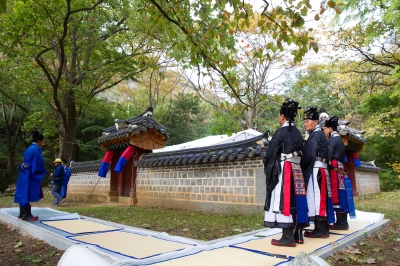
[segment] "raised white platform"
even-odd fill
[[[60,249],[66,250],[58,265],[82,265],[86,266],[97,265],[150,265],[154,264],[161,265],[183,265],[193,257],[201,259],[214,256],[219,259],[214,261],[212,265],[235,265],[235,261],[240,264],[241,259],[254,259],[254,265],[259,265],[255,262],[262,261],[261,265],[284,265],[296,256],[292,251],[289,256],[282,250],[281,254],[267,251],[264,246],[259,248],[255,244],[248,248],[242,248],[240,244],[258,241],[281,233],[281,229],[263,229],[247,233],[206,242],[167,234],[123,225],[83,216],[76,213],[72,214],[48,208],[32,208],[32,212],[40,217],[41,221],[27,222],[18,219],[19,208],[6,208],[0,210],[0,219],[21,231],[43,240]],[[166,241],[185,244],[183,248],[162,253],[158,250],[151,251],[145,250],[150,256],[141,258],[126,254],[122,251],[108,247],[106,248],[96,244],[78,241],[82,236],[99,235],[107,232],[99,230],[88,233],[87,224],[84,231],[80,231],[75,228],[71,230],[65,227],[65,220],[83,219],[90,223],[107,226],[116,228],[117,232],[124,232],[128,235],[139,236],[137,243],[131,241],[129,245],[133,249],[145,244],[142,237],[148,237],[145,242],[151,247],[151,241]],[[315,256],[314,260],[320,265],[324,265],[324,261],[320,259],[328,256],[336,250],[344,249],[348,245],[357,241],[377,230],[388,221],[383,219],[385,215],[377,213],[369,213],[357,211],[357,219],[349,220],[350,224],[354,221],[365,226],[359,228],[356,232],[352,231],[347,235],[332,234],[332,241],[338,239],[334,244],[330,243],[308,251],[310,256]],[[306,238],[305,248],[308,241],[314,240]],[[58,221],[61,226],[56,226]],[[101,226],[92,228],[103,228]]]

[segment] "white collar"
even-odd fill
[[[331,137],[339,137],[338,133],[336,131],[333,131],[332,135],[331,133]]]
[[[319,124],[317,124],[315,128],[314,128],[312,132],[317,131],[321,131],[321,128]]]
[[[287,121],[280,127],[285,127],[289,126],[289,121]]]

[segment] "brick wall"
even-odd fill
[[[356,177],[357,189],[359,193],[360,196],[363,195],[378,193],[380,192],[380,188],[379,175],[378,171],[374,171],[356,170]]]
[[[68,199],[77,200],[87,200],[87,199],[91,192],[90,201],[94,201],[107,202],[108,193],[110,188],[110,172],[108,172],[106,178],[98,178],[98,171],[92,172],[82,172],[72,173],[68,186],[67,195]]]
[[[228,213],[259,213],[263,211],[265,196],[265,180],[263,169],[262,161],[259,157],[249,159],[218,163],[210,163],[160,167],[144,168],[139,168],[137,177],[136,188],[137,196],[139,205],[148,206],[154,206],[176,208],[181,208],[211,212]]]

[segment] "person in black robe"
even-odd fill
[[[263,159],[264,167],[264,171],[266,175],[266,193],[264,226],[272,228],[282,228],[282,238],[278,240],[273,239],[270,244],[278,246],[288,246],[292,247],[296,246],[296,242],[294,238],[293,230],[298,223],[303,224],[308,222],[305,184],[300,165],[301,155],[301,148],[303,143],[303,139],[301,134],[294,124],[294,119],[297,113],[298,107],[298,103],[288,98],[281,106],[280,113],[278,120],[282,127],[276,131],[269,144],[266,155]]]
[[[333,230],[346,230],[349,228],[347,220],[347,213],[342,205],[346,206],[347,202],[345,184],[345,178],[346,172],[345,168],[343,164],[345,155],[345,146],[343,141],[337,132],[338,124],[338,119],[335,115],[327,118],[324,122],[324,126],[323,130],[328,143],[329,144],[329,148],[332,152],[332,157],[331,162],[329,166],[332,188],[332,195],[333,207],[336,213],[336,221],[333,225],[332,223],[329,228]]]
[[[304,233],[304,236],[315,238],[325,238],[329,237],[329,229],[328,216],[334,219],[333,208],[331,194],[331,187],[329,173],[327,167],[331,156],[328,149],[328,145],[319,123],[318,111],[316,107],[309,106],[304,114],[304,127],[308,134],[308,137],[302,149],[303,157],[301,161],[301,165],[303,170],[305,183],[307,188],[307,199],[309,220],[314,222],[315,229]]]

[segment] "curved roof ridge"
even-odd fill
[[[265,156],[268,147],[268,143],[262,139],[266,137],[266,133],[249,139],[234,142],[219,144],[188,149],[170,151],[155,153],[146,153],[142,155],[140,159],[134,162],[135,167],[140,166],[147,167],[172,165],[191,164],[195,164],[211,162],[221,162],[227,160],[242,160],[242,159],[260,156]]]
[[[248,139],[234,142],[228,143],[219,144],[217,143],[213,145],[198,147],[190,148],[188,149],[174,150],[162,152],[152,153],[151,154],[156,155],[175,154],[193,152],[204,152],[208,150],[213,150],[230,147],[233,148],[237,146],[242,146],[248,143],[249,144],[253,143],[253,142],[261,140],[263,138],[263,134],[259,136],[253,137]],[[149,152],[145,155],[148,156]]]

